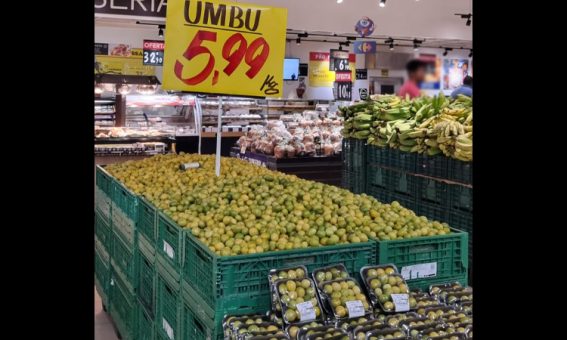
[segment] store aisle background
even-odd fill
[[[95,287],[95,340],[118,340],[116,335],[111,321],[107,313],[103,311],[102,306],[101,299],[97,292]]]

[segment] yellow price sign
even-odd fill
[[[283,91],[283,63],[285,51],[287,16],[287,9],[258,5],[217,1],[169,0],[167,4],[165,46],[163,72],[163,88],[168,90],[264,97],[280,97]]]

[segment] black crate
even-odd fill
[[[433,156],[429,156],[425,154],[417,154],[416,169],[416,173],[431,177],[443,179],[449,179],[449,174],[448,169],[449,159],[442,155]]]
[[[375,188],[379,188],[385,190],[389,190],[390,183],[390,179],[392,171],[388,169],[377,166],[370,164],[366,169],[366,180],[367,190],[371,186]]]
[[[415,211],[417,206],[417,202],[415,196],[409,196],[401,194],[396,193],[391,193],[390,200],[391,201],[397,201],[404,207],[411,210]]]
[[[388,176],[389,178],[389,188],[392,193],[403,196],[410,197],[414,199],[418,196],[418,177],[411,173],[402,171],[391,170]]]
[[[364,193],[366,190],[365,185],[366,187],[366,180],[365,171],[355,171],[351,172],[349,171],[343,170],[341,184],[342,182],[342,187],[352,192],[357,194]]]
[[[389,166],[390,153],[395,150],[388,147],[380,147],[372,145],[368,145],[366,149],[367,157],[366,155],[368,164],[375,166],[380,166],[384,167]]]
[[[413,153],[405,152],[395,149],[390,149],[389,156],[388,166],[396,170],[405,171],[412,173],[416,172],[417,157],[417,153]]]
[[[463,229],[453,225],[449,222],[449,212],[447,208],[443,206],[435,204],[427,203],[429,202],[417,199],[416,202],[416,207],[415,211],[417,215],[422,216],[426,216],[428,219],[448,223],[452,227],[459,229]]]
[[[449,191],[449,205],[450,209],[465,212],[473,212],[473,189],[472,187],[455,184],[450,184],[452,185],[448,185]]]
[[[434,206],[441,207],[446,209],[448,205],[448,185],[444,182],[431,178],[421,177],[417,177],[418,187],[418,196],[417,194],[418,201],[426,203]]]
[[[458,182],[466,184],[472,184],[473,178],[473,162],[465,162],[455,159],[449,159],[448,164],[449,179]]]
[[[375,198],[379,201],[383,203],[389,203],[393,200],[391,199],[392,195],[391,192],[386,188],[376,186],[371,184],[367,184],[367,194]]]

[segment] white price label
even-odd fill
[[[435,277],[437,274],[437,261],[432,263],[427,263],[408,266],[402,267],[401,274],[405,280],[408,280],[422,278]]]
[[[409,301],[409,294],[391,294],[391,297],[395,307],[395,311],[398,312],[405,312],[410,310]]]
[[[349,316],[349,318],[364,316],[365,312],[364,306],[361,300],[355,300],[353,301],[347,301],[346,304]]]
[[[170,244],[165,241],[163,241],[163,251],[172,259],[174,259],[175,255],[175,251],[174,250],[171,246]]]
[[[305,301],[307,302],[300,303],[296,305],[299,315],[300,321],[311,321],[316,319],[316,315],[314,307],[311,301]]]
[[[174,334],[173,329],[170,325],[165,318],[162,318],[162,326],[166,333],[168,337],[172,340],[174,340]]]

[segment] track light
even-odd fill
[[[386,0],[380,0],[379,5],[379,6],[383,8],[384,7],[386,6]]]
[[[466,26],[470,26],[472,23],[472,13],[464,14],[460,13],[456,13],[454,14],[461,17],[461,19],[467,19],[466,24]]]
[[[163,38],[164,34],[163,30],[164,26],[160,25],[161,26],[157,26],[159,27],[158,36],[161,38]]]
[[[445,48],[445,51],[443,52],[443,56],[447,56],[449,51],[451,51],[454,49],[450,48]]]
[[[414,39],[413,42],[413,48],[415,52],[417,52],[421,43],[423,42],[417,39]]]
[[[298,37],[296,40],[296,44],[299,45],[301,44],[301,38]]]
[[[473,55],[473,50],[471,49],[469,54],[468,56],[470,59]]]
[[[470,26],[472,22],[471,18],[470,17],[467,19],[466,26]]]

